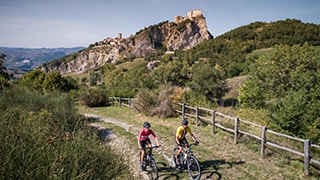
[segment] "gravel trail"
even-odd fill
[[[119,137],[109,130],[108,130],[104,127],[98,124],[94,123],[90,124],[97,129],[100,132],[100,136],[105,139],[106,139],[106,145],[112,147],[110,148],[116,151],[114,152],[119,152],[125,160],[125,161],[129,163],[130,171],[131,171],[133,175],[133,179],[138,179],[145,180],[149,179],[149,177],[147,173],[141,171],[139,161],[139,151],[137,147],[133,147],[133,149],[127,142],[126,144],[126,139],[123,137]],[[118,119],[108,118],[101,117],[93,114],[84,114],[85,116],[94,118],[100,121],[111,123],[115,125],[123,128],[128,132],[134,135],[138,136],[139,132],[141,129],[141,127],[137,127],[129,124]],[[161,143],[162,146],[154,152],[155,154],[163,156],[164,158],[170,166],[173,166],[173,162],[170,154],[166,153],[169,151],[166,148],[165,144]]]

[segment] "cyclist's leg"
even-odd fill
[[[140,141],[140,145],[142,149],[141,150],[140,162],[141,170],[144,171],[145,171],[145,164],[144,159],[146,152],[145,148],[146,146],[146,141],[144,140],[142,141]]]
[[[179,144],[177,143],[178,148],[179,148],[177,152],[176,156],[179,156],[183,148],[183,144],[181,140],[179,138]]]
[[[189,146],[188,142],[186,138],[184,138],[183,142],[184,146],[186,149],[190,147]]]
[[[150,139],[148,139],[146,140],[146,144],[149,148],[153,147],[152,146]],[[150,154],[151,152],[152,154],[152,149],[150,149]]]
[[[174,162],[178,165],[180,165],[180,155],[183,149],[184,145],[184,140],[183,139],[179,139],[179,144],[177,144],[179,149],[178,150],[176,156],[176,162]]]
[[[142,149],[141,152],[140,162],[143,162],[144,160],[146,150],[145,152],[146,142],[146,140],[142,140],[141,142],[140,140],[140,145]]]

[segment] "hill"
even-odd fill
[[[0,47],[0,52],[6,55],[6,58],[4,62],[4,66],[8,68],[6,69],[12,70],[16,69],[23,70],[32,70],[38,67],[46,62],[61,58],[62,57],[67,56],[74,52],[75,52],[85,48],[84,47],[62,48],[20,48],[4,47]]]
[[[201,12],[190,17],[181,17],[172,22],[166,21],[147,27],[142,30],[138,31],[135,35],[128,38],[117,37],[115,38],[108,38],[91,45],[86,49],[82,51],[60,59],[46,63],[41,67],[42,71],[49,72],[55,70],[57,70],[64,74],[66,73],[86,71],[86,70],[102,66],[107,63],[115,63],[122,59],[132,60],[133,58],[144,57],[154,54],[165,54],[165,52],[169,51],[189,49],[195,46],[205,40],[208,40],[213,38],[206,26],[206,20]]]
[[[211,40],[205,41],[189,50],[185,51],[176,52],[176,55],[184,59],[184,60],[192,63],[196,61],[200,58],[205,58],[214,59],[219,66],[223,68],[229,78],[241,75],[246,75],[249,71],[249,65],[253,63],[257,58],[252,56],[246,56],[255,50],[270,48],[272,48],[276,45],[291,45],[308,43],[313,46],[320,46],[320,25],[300,22],[300,20],[292,19],[287,19],[269,23],[263,22],[254,22],[244,26],[239,27],[223,34]]]

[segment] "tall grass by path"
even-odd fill
[[[200,145],[194,148],[194,153],[199,160],[203,171],[202,177],[210,179],[305,179],[304,173],[303,160],[300,158],[294,159],[282,152],[271,148],[266,148],[266,155],[264,158],[260,156],[260,142],[244,135],[236,145],[233,144],[233,135],[217,128],[216,127],[215,134],[212,134],[211,125],[201,124],[198,127],[193,120],[189,119],[193,132],[200,142]],[[160,142],[167,146],[166,151],[169,155],[175,145],[174,138],[175,129],[180,125],[181,117],[163,119],[159,118],[141,115],[133,111],[126,107],[100,107],[98,108],[86,109],[85,112],[89,112],[100,116],[114,118],[142,128],[143,121],[150,121],[152,128],[157,134]],[[318,179],[320,176],[320,172],[319,167],[313,166],[310,169],[310,177],[307,179]],[[172,177],[182,177],[179,172],[169,171],[165,168],[163,173],[167,174],[169,179],[176,179]],[[188,140],[192,142],[192,139],[188,137]]]
[[[15,87],[11,89],[5,90],[0,94],[0,152],[0,179],[30,179],[34,180],[41,179],[129,179],[130,175],[128,166],[121,162],[121,158],[104,146],[100,144],[96,131],[87,125],[86,118],[79,114],[72,99],[66,94],[56,93],[43,94],[36,92],[31,92]]]

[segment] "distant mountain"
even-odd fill
[[[4,47],[0,47],[0,52],[6,55],[6,58],[4,62],[4,66],[8,69],[19,69],[30,70],[34,69],[47,62],[50,61],[69,55],[80,50],[85,49],[85,47],[62,48],[20,48]]]

